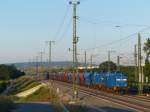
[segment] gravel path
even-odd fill
[[[38,85],[32,88],[25,91],[21,92],[15,95],[18,97],[26,97],[32,94],[38,90],[43,86],[46,86],[43,84],[39,84],[41,85]]]
[[[51,104],[45,103],[24,103],[22,104],[18,104],[18,105],[17,109],[12,112],[55,112],[50,105]]]

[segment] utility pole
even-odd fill
[[[117,56],[117,70],[119,73],[120,69],[120,61],[121,57],[119,56]]]
[[[92,69],[93,59],[93,55],[92,54],[90,58],[90,62],[91,64],[90,65]]]
[[[137,45],[135,45],[134,48],[134,57],[135,69],[135,82],[139,81],[138,80],[137,67]]]
[[[85,60],[85,66],[86,68],[87,60],[87,54],[85,50],[84,55],[85,59],[84,57]]]
[[[36,74],[38,78],[38,56],[36,56]]]
[[[40,65],[42,69],[43,65],[43,56],[44,52],[40,51],[42,52],[39,52],[40,56],[40,62],[41,64]]]
[[[49,53],[48,60],[48,64],[47,71],[50,76],[50,72],[52,71],[50,71],[52,59],[52,43],[56,42],[54,41],[49,40],[51,41],[46,41],[47,45],[48,43],[49,49]],[[49,88],[50,86],[49,90],[49,94],[51,94],[52,89],[54,89],[54,80],[51,80],[49,82]],[[54,79],[55,75],[53,78]]]
[[[52,44],[56,41],[50,41],[52,40],[45,42],[48,43],[49,47],[49,56],[48,63],[49,67],[50,67],[52,60]]]
[[[139,32],[138,37],[138,69],[139,83],[139,94],[142,94],[143,89],[142,84],[142,72],[141,59],[142,59],[141,52],[141,37]]]
[[[109,50],[108,53],[108,71],[110,74],[111,70],[110,66],[111,67],[110,65],[111,59],[110,60],[111,55],[110,57],[111,53],[116,52],[112,50]]]
[[[108,52],[108,72],[110,72],[110,49]]]
[[[68,3],[72,5],[73,5],[73,69],[74,67],[73,74],[73,99],[75,99],[75,101],[78,96],[77,86],[76,81],[77,81],[76,78],[78,70],[78,69],[77,66],[78,68],[77,62],[78,64],[77,55],[77,44],[78,40],[77,33],[77,29],[76,31],[77,27],[76,22],[77,22],[76,9],[78,4],[79,6],[80,2],[75,0],[73,0]]]

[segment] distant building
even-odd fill
[[[90,69],[99,68],[99,66],[90,66],[84,67],[86,66],[81,66],[77,68],[81,70],[84,69]]]

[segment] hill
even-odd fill
[[[48,62],[42,62],[44,63],[38,62],[39,63],[35,62],[21,62],[19,63],[9,63],[13,65],[14,65],[19,69],[27,68],[34,67],[38,64],[38,66],[48,67],[49,66]],[[72,62],[62,61],[58,62],[52,62],[51,65],[53,68],[63,68],[68,67],[72,65]]]

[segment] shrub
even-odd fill
[[[14,103],[11,99],[10,97],[4,96],[0,96],[0,111],[3,112],[9,112],[13,109],[15,108],[15,104]]]
[[[7,85],[7,83],[3,81],[0,81],[0,93],[1,93],[6,89]]]

